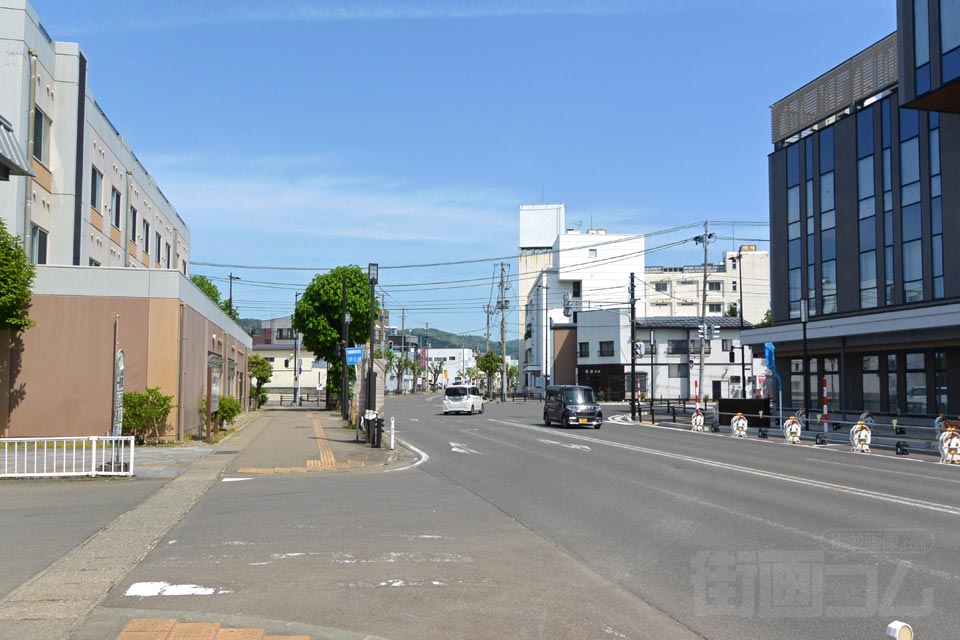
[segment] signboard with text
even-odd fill
[[[345,349],[347,365],[351,366],[360,364],[363,357],[364,349],[363,347],[349,347]]]
[[[113,421],[111,435],[115,437],[122,435],[123,412],[124,376],[124,354],[122,348],[116,352],[115,367],[114,394]]]

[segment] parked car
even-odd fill
[[[477,386],[459,385],[454,385],[446,388],[443,400],[443,414],[446,415],[450,413],[484,413],[483,399]]]
[[[572,425],[592,426],[596,429],[601,428],[603,421],[602,412],[592,388],[587,386],[563,385],[547,386],[545,397],[543,419],[544,424],[548,426],[554,422],[565,427]]]

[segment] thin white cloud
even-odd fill
[[[63,34],[73,36],[90,34],[180,29],[214,25],[304,22],[393,21],[450,19],[505,18],[536,16],[618,15],[645,12],[673,11],[677,5],[705,4],[705,0],[519,0],[476,2],[464,0],[416,0],[404,2],[339,1],[319,2],[276,2],[270,6],[248,3],[228,2],[182,5],[177,4],[155,7],[149,16],[133,16],[117,15],[111,20],[65,25],[57,30]],[[162,13],[171,11],[171,6],[178,13]]]

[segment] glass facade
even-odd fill
[[[938,113],[933,112],[929,114],[929,150],[930,186],[931,242],[933,299],[939,299],[944,297],[943,241],[943,221],[941,183],[940,145],[940,117]]]
[[[878,307],[877,266],[877,225],[875,187],[874,123],[875,109],[871,107],[862,110],[857,115],[858,201],[859,231],[860,306],[861,310]]]
[[[821,286],[822,314],[828,314],[837,312],[836,245],[836,220],[834,182],[835,174],[834,133],[833,126],[821,131],[819,135],[820,183],[821,269]]]
[[[919,133],[919,112],[911,109],[900,109],[900,160],[901,206],[902,278],[903,303],[919,302],[924,299],[923,286],[923,261],[921,205]]]

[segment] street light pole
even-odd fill
[[[341,399],[341,415],[344,420],[349,420],[349,379],[346,350],[348,346],[349,334],[350,315],[347,309],[347,286],[346,277],[342,281],[342,296],[341,307],[343,319],[341,341],[341,364],[342,368],[341,391],[340,395]]]
[[[295,382],[294,399],[294,406],[300,406],[300,368],[299,363],[300,359],[299,342],[299,332],[294,329],[295,342],[294,365],[294,378]],[[296,313],[296,307],[298,303],[299,296],[299,292],[295,292],[295,304],[294,313]]]
[[[233,299],[232,293],[234,280],[238,280],[242,279],[238,276],[234,276],[231,271],[228,276],[229,280],[229,309],[234,312],[236,309]]]
[[[803,428],[807,429],[807,412],[810,405],[809,364],[807,344],[808,307],[807,300],[805,297],[800,300],[801,306],[802,340],[803,360],[802,370],[803,380],[803,399],[804,421]]]
[[[631,419],[636,421],[637,413],[636,365],[636,325],[635,321],[636,313],[635,280],[635,272],[630,272],[630,288],[629,292],[630,296],[630,365],[631,405]]]
[[[370,311],[369,334],[369,351],[367,355],[369,362],[367,388],[367,404],[366,409],[370,411],[376,411],[376,379],[374,369],[375,320],[375,309],[376,305],[375,288],[378,281],[378,263],[368,263],[368,278],[370,286]]]

